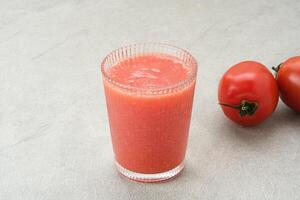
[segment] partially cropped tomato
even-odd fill
[[[288,106],[294,110],[298,112],[300,112],[300,56],[296,56],[298,57],[294,57],[290,58],[276,68],[275,69],[277,72],[277,81],[280,92],[280,96],[283,102]]]
[[[244,61],[233,66],[224,74],[219,84],[218,95],[219,102],[226,116],[236,123],[247,126],[253,126],[258,124],[270,116],[274,111],[277,105],[279,97],[279,93],[276,81],[270,71],[262,64],[254,61]]]

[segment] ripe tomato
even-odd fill
[[[236,123],[247,126],[253,126],[258,124],[263,121],[273,113],[277,105],[279,97],[279,93],[276,81],[270,71],[263,65],[254,61],[244,61],[233,66],[224,74],[219,84],[218,95],[219,102],[226,116]]]
[[[296,56],[298,57],[294,57],[290,58],[276,68],[274,69],[278,72],[277,75],[277,81],[280,92],[280,96],[283,102],[288,106],[294,110],[298,112],[300,112],[300,56]]]

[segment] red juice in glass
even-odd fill
[[[194,93],[197,68],[197,64],[194,58],[186,51],[172,46],[160,44],[151,43],[147,44],[135,45],[118,49],[107,56],[102,63],[101,67],[103,79],[111,134],[116,163],[119,172],[126,177],[137,181],[148,182],[153,182],[165,180],[176,176],[183,168],[183,162],[186,150]]]

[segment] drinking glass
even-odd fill
[[[143,182],[157,182],[169,179],[179,174],[184,167],[184,159],[187,145],[192,108],[197,70],[197,63],[193,56],[185,50],[171,45],[156,43],[144,43],[131,45],[120,48],[112,52],[105,57],[101,64],[101,70],[102,74],[107,107],[111,136],[117,169],[120,174],[132,180]],[[137,59],[142,60],[148,56],[166,56],[174,60],[172,67],[181,64],[187,72],[187,76],[182,80],[175,81],[171,84],[162,84],[158,86],[147,86],[138,87],[118,81],[118,75],[109,72],[121,63],[128,66],[136,64]],[[153,65],[150,60],[144,59],[144,65]],[[170,69],[170,77],[177,73]],[[161,69],[166,64],[161,62]],[[159,69],[155,71],[159,74]]]

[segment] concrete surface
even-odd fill
[[[262,125],[254,128],[244,128],[227,121],[217,103],[217,87],[220,77],[228,67],[242,60],[251,59],[260,61],[270,67],[277,64],[291,56],[300,54],[300,1],[276,0],[249,1],[217,0],[197,1],[189,0],[141,1],[127,0],[80,1],[76,0],[29,1],[15,0],[8,1],[0,0],[0,200],[34,199],[43,200],[58,200],[131,199],[135,200],[160,199],[300,199],[300,116],[295,114],[280,103],[275,114]],[[100,60],[113,49],[128,44],[149,41],[157,41],[169,43],[189,50],[198,60],[200,65],[185,170],[181,176],[170,182],[161,184],[140,184],[122,179],[118,176],[114,167],[105,103],[99,68]]]

